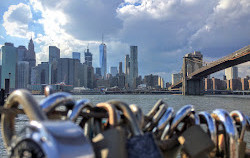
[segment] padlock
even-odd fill
[[[156,127],[159,121],[162,117],[166,111],[167,107],[167,104],[164,104],[160,105],[159,109],[156,114],[155,114],[150,122],[148,122],[148,124],[144,127],[143,131],[146,132],[150,132],[152,131],[154,127]]]
[[[245,116],[241,111],[235,110],[231,112],[230,115],[235,121],[236,124],[240,124],[238,125],[240,126],[237,131],[239,132],[238,136],[239,136],[238,140],[238,144],[239,158],[243,158],[245,157],[246,143],[244,140],[244,136],[247,124],[247,121]]]
[[[161,119],[159,120],[158,124],[153,130],[154,133],[159,140],[165,128],[170,121],[174,114],[174,111],[172,107],[168,107]]]
[[[17,137],[14,137],[11,142],[10,153],[11,153],[10,157],[13,158],[19,157],[50,158],[94,158],[95,154],[91,143],[83,134],[81,128],[76,125],[70,121],[60,121],[42,121],[40,122],[36,121],[32,121],[27,125],[18,133]]]
[[[153,136],[152,133],[147,133],[143,134],[143,133],[140,129],[139,124],[132,112],[127,104],[119,101],[117,101],[111,100],[113,101],[108,101],[108,103],[113,104],[118,110],[122,111],[123,114],[125,118],[125,120],[130,128],[131,133],[132,135],[131,137],[127,139],[127,147],[128,157],[131,158],[150,158],[155,157],[159,158],[162,157],[160,150],[156,144]]]
[[[42,109],[50,119],[66,119],[68,116],[69,111],[71,111],[72,110],[75,103],[74,102],[72,95],[68,94],[70,93],[62,92],[58,92],[60,93],[55,93],[50,95],[44,99],[40,102],[40,106]],[[56,108],[60,106],[62,106],[66,109],[64,109],[64,114],[63,112],[55,113]]]
[[[239,157],[238,146],[238,142],[237,144],[238,137],[235,125],[234,124],[233,120],[230,115],[226,110],[222,109],[215,109],[211,114],[211,115],[215,120],[217,128],[217,131],[218,135],[222,134],[218,132],[218,125],[222,125],[223,129],[223,135],[222,140],[224,140],[225,148],[224,154],[226,157],[233,158],[237,158]],[[218,143],[217,145],[221,144],[221,143],[218,138]]]
[[[216,146],[217,143],[217,133],[216,128],[215,121],[209,113],[205,111],[201,111],[203,112],[199,112],[198,115],[200,119],[200,124],[205,124],[207,127],[207,132],[210,136],[211,139]],[[210,157],[215,157],[216,153],[216,147],[210,152]]]
[[[38,104],[32,95],[26,90],[20,89],[12,92],[8,97],[4,105],[4,108],[8,109],[9,108],[18,108],[18,105],[22,105],[24,112],[30,120],[44,121],[48,119],[47,118],[46,115],[42,112]],[[3,141],[6,148],[8,149],[9,145],[10,147],[12,137],[16,135],[15,126],[15,117],[18,116],[14,113],[7,114],[3,113],[1,116],[1,129]]]
[[[108,121],[108,125],[107,129],[96,135],[97,136],[92,139],[96,155],[97,158],[114,158],[116,157],[127,158],[126,142],[126,138],[124,129],[118,126],[117,116],[116,112],[116,108],[112,105],[107,103],[100,103],[96,105],[97,107],[105,109],[108,113],[109,115]]]
[[[215,148],[215,145],[208,134],[204,132],[204,130],[198,125],[193,125],[185,130],[178,139],[180,144],[183,146],[182,149],[190,158],[196,158],[207,157],[210,152]]]
[[[177,128],[180,123],[184,121],[185,118],[189,118],[194,113],[194,109],[193,105],[186,105],[184,106],[180,109],[179,109],[173,118],[172,122],[171,120],[171,125],[166,126],[161,137],[161,140],[164,140],[170,138],[176,131],[178,136],[178,133],[182,133]],[[198,121],[196,116],[190,118],[194,121],[192,121],[192,125],[194,124],[198,124],[199,120]],[[182,132],[184,129],[183,127]]]
[[[69,118],[71,121],[76,122],[78,117],[79,117],[82,112],[83,109],[86,108],[92,108],[93,106],[88,99],[82,99],[78,101],[77,101],[74,106],[70,115]]]
[[[129,106],[132,112],[133,112],[137,119],[139,123],[141,129],[142,127],[143,129],[144,121],[144,115],[141,109],[141,108],[134,104],[130,104]]]
[[[164,104],[163,99],[162,101],[161,99],[157,101],[153,107],[144,117],[144,123],[143,127],[145,127],[151,120],[152,122],[152,120],[154,116],[157,112],[159,109],[160,105]]]
[[[193,125],[199,121],[196,116],[193,116],[191,115],[194,115],[194,109],[193,105],[186,105],[177,111],[177,112],[172,118],[170,121],[170,123],[165,127],[163,132],[161,136],[161,139],[162,141],[170,139],[174,136],[177,137],[184,131],[184,124],[181,130],[178,129],[178,125],[184,121],[185,119],[190,117],[192,119],[191,123],[190,121],[191,125]],[[179,152],[180,154],[180,152],[183,146],[179,145],[174,148],[170,150],[163,151],[164,157],[168,158],[169,157],[176,157]]]

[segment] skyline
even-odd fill
[[[130,53],[128,49],[130,45],[137,45],[139,49],[138,59],[139,71],[140,75],[155,74],[160,75],[167,81],[171,81],[171,74],[180,72],[182,62],[182,57],[186,54],[195,51],[201,51],[206,61],[212,61],[232,53],[250,43],[250,31],[249,27],[250,2],[242,0],[237,2],[221,0],[215,1],[205,1],[187,0],[181,1],[161,0],[149,1],[146,4],[146,0],[136,1],[127,0],[125,1],[106,1],[94,0],[90,2],[86,1],[65,1],[61,2],[44,0],[43,2],[31,0],[14,0],[13,2],[5,1],[0,4],[1,9],[0,14],[1,19],[0,24],[0,44],[2,45],[6,42],[27,46],[26,42],[32,36],[34,40],[36,54],[38,63],[48,60],[48,45],[54,45],[61,49],[61,53],[62,57],[71,57],[71,52],[79,52],[83,53],[89,42],[89,48],[93,56],[93,67],[99,67],[99,52],[98,47],[101,42],[102,33],[105,35],[104,40],[107,46],[107,58],[108,68],[112,66],[118,66],[120,61],[124,62],[124,56]],[[250,74],[250,64],[249,62],[239,67],[239,76]],[[219,75],[224,74],[224,71]]]

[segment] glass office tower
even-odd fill
[[[106,46],[103,42],[99,47],[100,53],[100,60],[101,74],[104,78],[106,78],[107,70],[107,57]]]

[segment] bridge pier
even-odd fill
[[[188,75],[187,65],[187,61],[188,57],[184,57],[183,60],[183,76],[182,91],[182,95],[201,95],[205,94],[203,92],[204,88],[203,83],[203,78],[188,79],[187,75]]]
[[[205,94],[203,92],[204,87],[203,86],[203,79],[190,79],[192,80],[187,80],[183,82],[182,90],[182,94],[185,95],[201,95]]]

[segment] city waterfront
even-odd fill
[[[129,104],[135,104],[142,108],[145,115],[148,112],[156,102],[157,100],[162,99],[170,106],[174,108],[175,112],[183,106],[189,104],[194,105],[196,111],[207,111],[210,113],[215,109],[221,108],[226,110],[230,112],[233,110],[240,110],[246,115],[250,116],[250,96],[220,95],[191,96],[173,95],[74,95],[75,100],[84,99],[89,99],[94,104],[112,99],[120,100],[128,103]],[[20,116],[20,117],[16,119],[17,125],[18,123],[17,130],[23,127],[24,123],[28,121],[24,116]],[[0,157],[6,156],[6,151],[3,145],[2,137],[0,137],[1,142],[0,143]],[[245,140],[247,141],[248,148],[250,148],[250,133],[246,132],[245,136]],[[39,101],[43,99],[45,95],[36,95],[35,98]]]

